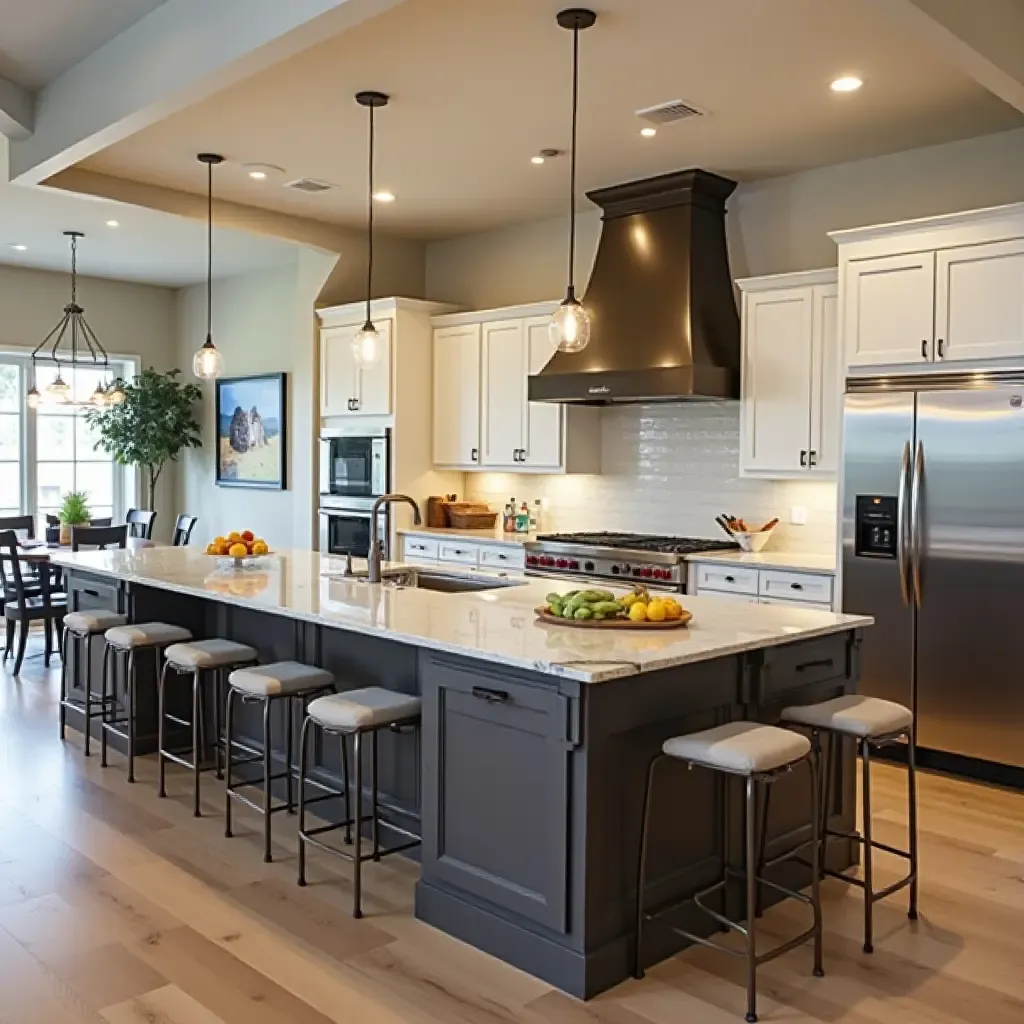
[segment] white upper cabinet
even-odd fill
[[[507,472],[600,473],[600,425],[598,409],[571,408],[555,403],[535,403],[528,400],[528,377],[542,370],[553,355],[548,336],[549,318],[554,302],[485,312],[443,315],[434,319],[433,448],[435,466],[456,469],[487,469]]]
[[[937,255],[936,294],[935,358],[944,361],[958,361],[1020,356],[1024,351],[1024,239],[940,250]]]
[[[510,320],[482,324],[482,424],[481,465],[490,468],[514,468],[519,462],[524,443],[526,412],[525,392],[527,375],[524,325],[522,320]]]
[[[971,367],[991,361],[1024,358],[1024,203],[1007,206],[877,227],[834,232],[831,236],[839,247],[842,345],[848,367],[901,367],[912,370],[940,363]]]
[[[899,255],[852,261],[847,265],[845,281],[845,334],[848,344],[848,361],[850,366],[862,366],[931,361],[934,318],[934,252]]]
[[[458,466],[476,463],[480,461],[481,345],[481,326],[476,323],[436,329],[433,344],[433,462],[439,466]]]
[[[742,292],[741,474],[750,476],[787,477],[836,472],[840,409],[836,314],[838,292],[835,272],[828,270],[739,281]]]
[[[375,366],[367,369],[358,365],[351,344],[362,325],[352,324],[324,328],[321,333],[321,416],[386,416],[392,412],[391,387],[391,348],[392,322],[386,319],[375,320],[381,348],[381,357]]]

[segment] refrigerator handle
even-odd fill
[[[915,603],[917,608],[921,608],[922,594],[921,565],[921,537],[922,533],[921,510],[921,491],[923,483],[924,465],[923,441],[918,440],[916,448],[910,494],[910,561]]]
[[[904,605],[909,605],[911,600],[909,589],[908,570],[909,512],[907,499],[908,485],[911,469],[911,447],[908,440],[904,446],[901,462],[899,482],[897,513],[897,560],[902,600]]]

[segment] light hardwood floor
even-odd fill
[[[256,819],[239,813],[236,839],[224,840],[221,795],[211,776],[204,780],[206,818],[192,818],[186,775],[172,770],[167,801],[155,798],[153,760],[142,759],[137,785],[128,786],[119,755],[102,771],[97,755],[85,761],[76,733],[63,746],[57,738],[57,673],[31,658],[18,681],[0,671],[0,1024],[398,1024],[498,1024],[505,1021],[532,1024],[733,1024],[742,1019],[741,964],[703,950],[689,951],[585,1005],[412,919],[416,867],[396,859],[366,868],[365,921],[351,920],[348,866],[312,854],[310,887],[296,888],[292,821],[277,817],[277,863],[263,865]],[[1021,1024],[1024,1012],[1024,796],[925,775],[921,780],[922,920],[909,923],[901,896],[877,907],[875,956],[860,953],[861,910],[855,891],[832,881],[826,885],[826,979],[811,978],[809,950],[797,950],[761,970],[763,1021],[844,1024]],[[901,774],[882,768],[876,778],[877,831],[883,840],[901,842],[905,816]],[[765,933],[778,934],[799,923],[799,908],[782,905],[764,917]],[[882,860],[879,873],[883,882],[896,876]]]

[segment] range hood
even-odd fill
[[[702,170],[691,169],[588,192],[586,196],[603,210],[602,234],[584,303],[591,320],[591,343],[580,353],[557,352],[540,373],[528,379],[529,400],[594,404],[705,399],[735,399],[739,397],[740,333],[725,236],[725,203],[736,187],[736,182]]]

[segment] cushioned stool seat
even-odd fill
[[[330,685],[334,682],[332,674],[320,668],[290,661],[286,661],[234,670],[229,677],[229,683],[236,690],[255,696],[283,696]]]
[[[307,714],[323,728],[341,731],[353,731],[377,727],[414,718],[420,714],[421,700],[417,696],[393,691],[378,687],[370,687],[322,697],[310,703]]]
[[[913,721],[912,711],[900,704],[878,698],[849,694],[815,704],[789,707],[782,712],[782,720],[814,728],[826,729],[859,738],[873,738],[887,735],[909,729]]]
[[[80,636],[84,636],[102,632],[114,627],[124,626],[127,621],[125,616],[115,612],[103,610],[93,610],[68,613],[64,618],[64,625],[66,629]]]
[[[107,630],[105,637],[108,644],[123,650],[144,647],[174,644],[191,640],[193,635],[187,629],[162,622],[151,622],[116,626]]]
[[[745,774],[764,773],[776,770],[801,759],[809,753],[811,746],[807,738],[789,730],[750,722],[734,722],[692,734],[670,738],[664,742],[662,749],[666,755],[710,768]]]
[[[224,639],[209,639],[184,643],[175,643],[166,649],[165,658],[177,667],[191,669],[218,668],[256,660],[258,652],[250,646]]]

